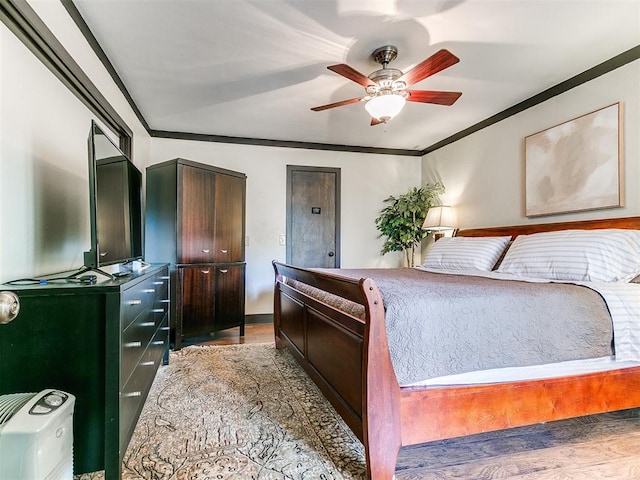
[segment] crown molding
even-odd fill
[[[0,19],[35,56],[91,111],[105,124],[120,137],[120,146],[124,153],[131,156],[131,144],[133,133],[126,123],[101,93],[27,2],[18,0],[1,0],[0,5]]]

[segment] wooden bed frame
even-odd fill
[[[287,348],[365,446],[367,479],[388,480],[393,479],[399,450],[402,446],[537,423],[636,407],[640,407],[640,367],[542,380],[512,382],[486,385],[435,387],[399,387],[392,366],[387,341],[382,297],[373,280],[365,278],[357,280],[286,265],[274,261],[276,278],[274,296],[274,320],[276,348]],[[606,228],[640,229],[640,216],[613,219],[466,230],[457,232],[457,236],[487,236],[524,234],[573,228],[585,229]],[[284,283],[283,277],[295,279],[365,306],[366,318],[361,320],[316,300]]]

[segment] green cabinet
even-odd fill
[[[169,275],[167,265],[157,265],[132,276],[90,285],[54,283],[30,286],[0,286],[0,291],[12,291],[18,296],[20,307],[17,317],[9,323],[0,326],[0,394],[23,392],[37,392],[46,388],[56,388],[73,394],[77,398],[74,413],[74,474],[106,469],[106,480],[120,479],[121,462],[157,369],[162,362],[167,360],[169,320]]]

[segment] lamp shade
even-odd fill
[[[427,215],[423,224],[422,229],[432,231],[436,231],[451,230],[456,228],[456,221],[454,209],[449,206],[435,206],[428,209]]]
[[[373,117],[383,121],[391,119],[401,111],[406,102],[405,98],[401,95],[392,93],[387,94],[381,94],[374,97],[365,104],[365,108],[369,114]]]

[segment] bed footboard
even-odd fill
[[[393,476],[401,443],[400,420],[400,391],[390,360],[384,321],[384,308],[381,295],[371,279],[354,279],[299,268],[273,262],[276,277],[274,301],[274,328],[276,347],[286,347],[365,446],[368,478],[390,480]],[[284,281],[285,277],[325,291],[364,306],[365,319],[356,318],[289,285]]]

